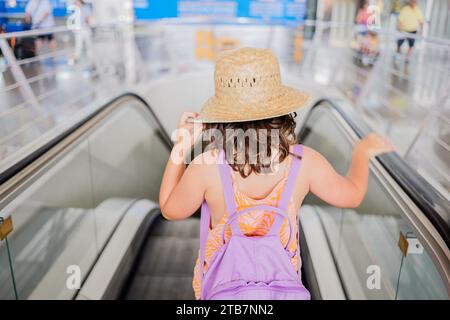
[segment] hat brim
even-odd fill
[[[278,117],[292,113],[308,104],[310,99],[310,95],[299,90],[286,86],[281,86],[274,96],[264,100],[251,103],[243,103],[235,102],[233,105],[226,101],[219,99],[215,96],[209,99],[204,105],[200,113],[199,117],[194,120],[194,122],[211,123],[221,123],[240,122],[261,120]]]

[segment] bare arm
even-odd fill
[[[92,27],[92,18],[91,16],[87,16],[85,19],[86,24],[91,27]]]
[[[169,160],[166,168],[161,186],[160,195],[160,205],[163,216],[169,220],[179,220],[184,219],[192,215],[200,206],[203,201],[206,190],[206,184],[203,178],[204,176],[201,171],[201,165],[197,164],[191,164],[186,170],[184,164],[177,164],[170,160]]]
[[[361,13],[361,9],[359,9],[356,16],[355,21],[356,24],[359,24]]]
[[[403,30],[403,22],[402,24],[403,16],[402,12],[401,10],[397,19],[397,25],[396,23],[397,30],[402,32]]]
[[[163,177],[160,190],[159,201],[162,213],[165,218],[171,220],[178,220],[186,218],[193,214],[199,207],[203,201],[206,189],[206,185],[203,179],[202,166],[198,164],[192,164],[186,169],[184,159],[187,152],[189,152],[197,134],[193,133],[194,125],[187,123],[187,119],[191,117],[196,117],[197,115],[193,113],[184,113],[178,125],[178,134],[177,141],[170,155]],[[187,143],[182,139],[191,139]],[[182,136],[182,132],[188,133]]]
[[[310,191],[326,202],[334,206],[339,207],[353,208],[359,206],[363,200],[367,191],[369,171],[369,162],[371,157],[385,152],[389,152],[393,150],[392,145],[386,140],[372,133],[355,145],[352,155],[352,161],[348,172],[345,177],[338,174],[327,160],[319,153],[309,148],[305,148],[305,160],[308,159]]]

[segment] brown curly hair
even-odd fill
[[[221,149],[225,150],[226,158],[233,170],[239,173],[244,179],[254,172],[258,174],[272,171],[273,164],[272,157],[273,144],[278,141],[278,163],[280,163],[286,159],[290,153],[289,147],[296,143],[295,129],[296,125],[295,119],[296,113],[268,119],[254,121],[227,123],[206,123],[203,127],[203,150],[212,149]],[[239,132],[246,134],[244,139],[239,139],[236,134],[229,134]],[[213,133],[216,129],[220,134],[223,139],[218,139]],[[268,157],[262,160],[261,154]],[[267,133],[275,132],[276,136]],[[250,132],[255,133],[247,135],[246,132]],[[244,151],[239,154],[239,149]],[[293,156],[301,158],[297,154]],[[277,141],[272,141],[274,137]]]

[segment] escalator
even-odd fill
[[[303,252],[304,272],[315,299],[448,299],[449,289],[450,203],[414,171],[396,154],[385,154],[371,161],[369,182],[367,194],[362,204],[358,208],[350,209],[333,208],[310,194],[305,200],[300,212],[301,244],[307,252]],[[327,100],[321,100],[316,103],[306,118],[299,134],[299,141],[317,150],[328,159],[339,173],[345,175],[350,164],[352,147],[354,142],[368,133],[369,129],[351,106],[341,102],[337,103]]]
[[[199,219],[193,218],[182,221],[175,222],[166,220],[160,216],[155,223],[150,229],[134,268],[130,273],[130,277],[127,284],[121,294],[121,298],[132,300],[174,299],[181,300],[195,299],[192,287],[192,275],[199,248]]]
[[[164,167],[170,152],[171,141],[149,105],[135,94],[125,94],[116,98],[29,156],[18,160],[17,165],[0,174],[0,217],[13,222],[13,229],[0,244],[0,299],[193,299],[192,273],[197,255],[199,223],[198,214],[186,220],[174,222],[163,220],[157,206],[159,187]],[[448,299],[450,290],[450,243],[449,202],[443,198],[395,155],[384,155],[372,161],[368,195],[360,207],[350,210],[330,207],[313,196],[308,196],[299,213],[300,243],[303,266],[302,278],[315,299]],[[300,127],[299,138],[301,142],[321,152],[342,175],[348,168],[353,143],[368,131],[354,113],[341,102],[337,104],[327,100],[321,100],[314,105]]]

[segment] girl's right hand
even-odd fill
[[[176,131],[173,133],[172,138],[175,144],[181,146],[184,151],[189,151],[194,144],[197,140],[200,135],[201,135],[203,127],[201,123],[195,122],[195,123],[191,120],[198,118],[200,114],[193,112],[184,112],[180,118],[178,122]]]
[[[394,151],[394,147],[390,141],[386,138],[382,137],[376,133],[372,132],[359,141],[355,145],[354,150],[364,153],[368,158],[370,158],[386,153]]]

